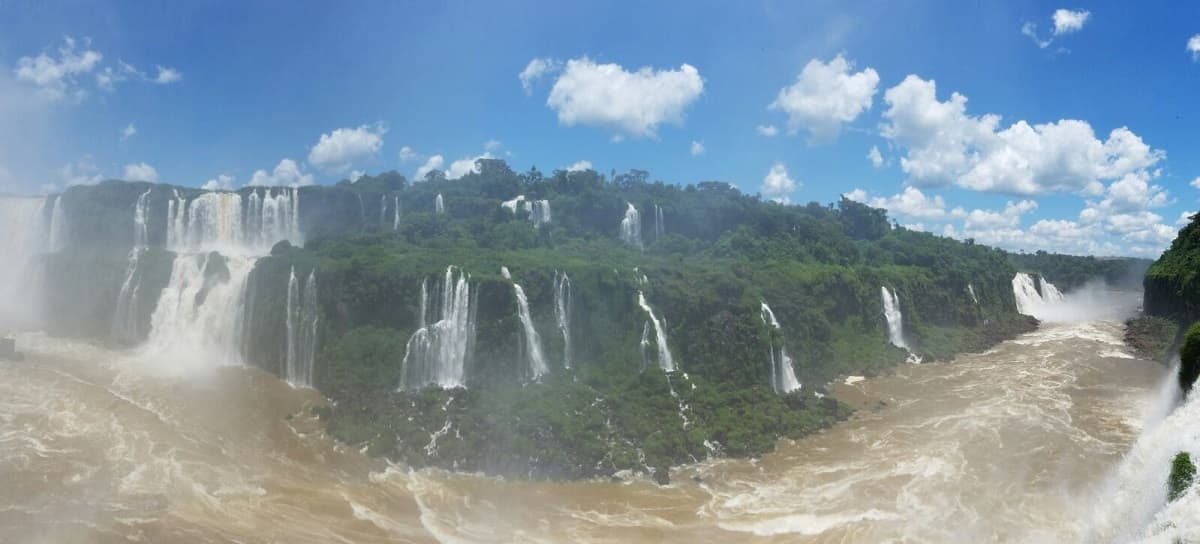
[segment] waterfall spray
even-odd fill
[[[420,326],[408,340],[401,370],[400,390],[435,385],[444,388],[465,387],[466,364],[470,357],[473,346],[475,329],[475,309],[470,296],[469,275],[450,265],[446,271],[438,307],[431,308],[427,280],[422,283],[421,315],[419,321]],[[436,312],[438,319],[430,324],[427,316],[429,312]]]
[[[1043,319],[1047,315],[1047,310],[1064,301],[1064,295],[1052,284],[1040,276],[1036,278],[1027,273],[1019,272],[1014,276],[1012,283],[1017,309],[1019,313]]]
[[[56,252],[60,251],[66,247],[66,217],[63,205],[64,195],[61,194],[54,198],[54,202],[52,209],[49,232],[49,252]]]
[[[903,317],[900,307],[900,302],[897,294],[885,286],[881,286],[881,294],[883,302],[885,320],[887,324],[890,343],[909,352],[907,363],[921,363],[921,358],[912,353],[911,349],[904,337],[903,326]]]
[[[782,340],[776,348],[773,338],[769,346],[771,369],[770,383],[775,393],[787,393],[801,388],[802,385],[795,375],[792,358],[788,354]],[[769,327],[771,331],[776,331],[781,335],[782,329],[773,312],[766,302],[762,300],[760,308],[760,317],[765,325]]]
[[[627,208],[624,216],[620,224],[620,230],[621,240],[626,243],[641,249],[643,246],[641,236],[641,221],[639,212],[632,203],[627,203]]]
[[[135,202],[134,211],[134,244],[130,251],[125,275],[119,292],[111,330],[112,338],[122,342],[131,343],[140,339],[142,334],[138,322],[139,291],[143,273],[140,267],[141,256],[146,251],[148,244],[148,229],[147,224],[150,188],[145,193],[141,194]]]

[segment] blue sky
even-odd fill
[[[1193,104],[1200,68],[1188,41],[1200,32],[1200,4],[985,2],[598,2],[118,3],[22,3],[0,0],[0,192],[34,193],[108,178],[135,177],[194,186],[238,187],[250,183],[331,183],[355,173],[398,169],[412,179],[423,165],[460,173],[483,153],[506,159],[518,171],[535,165],[545,173],[586,161],[602,173],[638,168],[672,184],[720,179],[772,199],[829,202],[844,194],[888,209],[901,224],[1014,249],[1155,256],[1172,240],[1182,214],[1200,209],[1196,129],[1200,111]],[[519,76],[537,58],[545,69],[525,87]],[[879,167],[867,158],[877,148]]]

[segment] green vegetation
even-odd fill
[[[1186,393],[1190,391],[1200,374],[1200,321],[1189,327],[1180,350],[1180,356],[1179,383],[1182,390]]]
[[[1144,282],[1144,307],[1147,314],[1172,318],[1181,323],[1189,323],[1200,320],[1200,215],[1194,215],[1191,222],[1181,230],[1169,249],[1146,271]]]
[[[1167,318],[1148,316],[1143,316],[1127,320],[1124,340],[1138,355],[1144,358],[1165,362],[1171,357],[1174,345],[1180,329],[1177,323]]]
[[[1038,251],[1034,253],[1010,253],[1008,257],[1011,264],[1019,271],[1040,275],[1064,292],[1077,288],[1090,281],[1101,279],[1111,286],[1126,287],[1140,287],[1145,270],[1152,264],[1148,259],[1083,256],[1068,255]]]
[[[1173,458],[1171,470],[1168,481],[1168,501],[1174,501],[1183,495],[1192,484],[1196,473],[1196,468],[1187,452],[1180,452]]]

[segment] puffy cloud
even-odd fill
[[[349,171],[354,162],[370,156],[378,152],[383,143],[382,137],[388,129],[381,123],[377,123],[373,126],[365,125],[354,128],[339,128],[328,134],[322,134],[317,142],[311,149],[308,156],[308,163],[328,173],[338,174]]]
[[[916,187],[905,187],[901,193],[890,197],[879,197],[869,198],[867,193],[861,189],[855,189],[843,195],[848,199],[863,203],[873,207],[885,209],[894,215],[901,215],[909,218],[938,219],[946,217],[947,213],[944,199],[937,195],[928,197]]]
[[[69,36],[64,38],[64,44],[58,48],[57,57],[44,52],[35,57],[24,56],[18,60],[15,74],[19,80],[31,82],[38,86],[45,96],[57,100],[69,95],[77,99],[81,98],[87,93],[79,88],[76,81],[78,75],[89,73],[96,67],[103,57],[100,52],[90,49],[90,41],[85,40],[82,52],[77,47],[76,40]]]
[[[697,69],[689,64],[682,64],[678,70],[655,70],[646,66],[633,73],[616,64],[598,64],[586,57],[567,61],[562,72],[555,82],[547,99],[547,106],[556,111],[559,122],[567,127],[579,124],[599,126],[613,131],[616,140],[625,135],[637,137],[656,137],[658,126],[664,123],[683,124],[684,112],[703,92],[704,83]]]
[[[1090,16],[1090,12],[1083,10],[1069,10],[1060,8],[1053,13],[1052,18],[1054,25],[1054,35],[1058,36],[1070,33],[1076,32],[1082,29]]]
[[[852,122],[861,113],[870,109],[879,80],[877,72],[871,68],[852,74],[853,65],[840,54],[826,64],[814,58],[803,68],[795,83],[781,89],[775,101],[768,108],[785,112],[788,116],[788,129],[791,134],[803,127],[810,132],[810,140],[816,142],[827,142],[835,139],[843,125]]]
[[[354,170],[349,173],[347,177],[351,183],[357,182],[366,172],[359,170]]]
[[[882,167],[885,162],[877,146],[872,146],[867,155],[868,160],[870,161],[873,167],[877,169]]]
[[[412,160],[418,159],[420,156],[415,150],[408,146],[403,146],[399,152],[399,156],[400,160],[406,162]]]
[[[1193,211],[1185,211],[1180,214],[1174,225],[1180,227],[1190,224],[1192,217],[1199,212]]]
[[[419,181],[424,180],[427,174],[432,171],[441,169],[444,164],[444,158],[439,154],[435,154],[427,159],[424,164],[417,169],[415,173],[415,179]]]
[[[532,95],[532,85],[542,77],[548,73],[555,71],[561,68],[562,63],[557,60],[549,58],[533,58],[518,75],[520,81],[526,95]]]
[[[135,181],[158,182],[158,174],[155,168],[144,162],[139,163],[133,163],[125,165],[123,178],[127,181]]]
[[[1193,61],[1200,60],[1200,34],[1197,34],[1190,37],[1185,48],[1192,54]]]
[[[793,192],[799,187],[800,183],[790,177],[783,162],[775,162],[771,167],[768,173],[764,178],[760,192],[769,199],[782,203],[788,203],[790,200],[788,195]]]
[[[313,175],[304,173],[297,162],[288,158],[283,158],[270,173],[262,169],[255,171],[247,185],[252,186],[305,186],[314,184]]]
[[[593,169],[593,166],[591,162],[586,160],[580,160],[566,168],[566,171],[571,172],[577,172],[589,170]]]
[[[758,125],[756,128],[757,133],[763,136],[768,137],[773,137],[777,135],[778,129],[773,125]]]
[[[975,209],[969,212],[964,212],[962,208],[956,208],[951,214],[957,217],[962,217],[964,230],[970,230],[1012,228],[1019,226],[1022,216],[1038,208],[1037,203],[1031,200],[1023,200],[1018,202],[1007,201],[1005,207],[1002,211]]]
[[[178,70],[161,66],[156,66],[157,72],[157,76],[153,78],[153,82],[159,84],[167,84],[180,81],[182,79],[182,75]]]
[[[134,123],[130,122],[122,131],[122,134],[120,140],[124,141],[136,134],[137,130]]]
[[[1200,177],[1197,177],[1191,181],[1190,185],[1195,188],[1200,189]]]
[[[936,99],[936,82],[909,75],[901,83],[885,91],[884,100],[888,104],[882,134],[908,151],[900,162],[911,183],[923,186],[956,185],[974,190],[1022,195],[1067,192],[1094,195],[1104,192],[1103,181],[1117,179],[1131,173],[1143,172],[1165,158],[1165,152],[1152,149],[1125,126],[1112,130],[1106,140],[1098,140],[1088,122],[1067,119],[1045,124],[1031,125],[1021,120],[1001,130],[999,115],[970,116],[966,112],[967,97],[955,92],[944,102]]]
[[[208,191],[225,191],[233,189],[234,181],[234,177],[224,174],[220,174],[215,178],[207,180],[202,186],[201,188]]]
[[[705,153],[706,149],[703,142],[693,140],[690,145],[689,152],[694,156],[699,155]]]
[[[104,178],[89,155],[84,157],[74,162],[69,162],[57,171],[64,186],[68,187],[78,185],[92,185],[100,182]]]
[[[479,168],[476,162],[481,159],[491,159],[495,158],[489,151],[473,157],[465,157],[452,162],[446,171],[446,178],[451,180],[460,178],[471,173],[479,173]]]

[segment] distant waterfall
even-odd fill
[[[134,245],[130,250],[127,267],[118,297],[113,319],[111,333],[114,339],[123,342],[130,343],[140,340],[142,335],[138,322],[139,295],[143,274],[140,265],[141,257],[148,247],[148,229],[147,225],[150,189],[145,192],[135,202],[133,219],[134,225]]]
[[[535,380],[549,371],[548,365],[545,361],[542,350],[540,337],[531,318],[528,302],[525,293],[520,285],[512,280],[511,274],[506,267],[502,267],[502,275],[512,282],[518,305],[518,315],[523,327],[525,341],[527,361],[531,378]]]
[[[435,203],[435,214],[445,214],[445,209],[444,200],[442,194],[436,194]]]
[[[974,304],[978,305],[979,303],[977,296],[972,284],[968,284],[967,289],[970,296]]]
[[[1034,277],[1027,273],[1019,272],[1013,278],[1012,283],[1017,309],[1019,313],[1039,318],[1045,317],[1045,310],[1054,305],[1063,302],[1065,297],[1055,286],[1041,277]]]
[[[387,223],[387,214],[386,216],[388,202],[387,201],[386,195],[380,195],[380,202],[379,223],[381,231]]]
[[[246,296],[247,280],[256,259],[238,256],[223,257],[215,252],[176,256],[167,286],[163,289],[151,319],[151,331],[144,348],[145,354],[161,365],[201,367],[210,365],[215,361],[224,364],[242,364],[242,334]]]
[[[881,286],[881,294],[883,302],[884,312],[884,316],[888,327],[889,341],[895,346],[904,349],[910,353],[906,362],[913,363],[920,363],[921,359],[912,352],[904,337],[903,326],[903,316],[901,310],[898,296],[895,292],[890,290],[885,286]]]
[[[570,317],[572,304],[570,279],[565,272],[556,271],[553,284],[555,313],[557,324],[562,336],[564,345],[563,352],[563,367],[569,369],[572,365],[572,356],[570,326]]]
[[[624,216],[620,224],[620,230],[621,240],[626,243],[641,249],[643,246],[641,235],[641,221],[639,212],[632,203],[627,203],[627,208]]]
[[[801,388],[802,385],[795,375],[792,358],[787,353],[785,344],[781,340],[777,348],[774,344],[774,339],[769,346],[771,369],[770,383],[775,393],[787,393]],[[781,333],[782,329],[773,312],[766,302],[762,300],[760,310],[760,316],[764,324],[772,330]]]
[[[49,249],[49,224],[46,217],[47,198],[0,197],[0,229],[4,234],[0,239],[0,254],[6,259],[0,269],[0,323],[36,323],[40,316],[40,264],[42,255]]]
[[[661,206],[656,204],[654,205],[655,215],[655,243],[662,239],[665,234],[665,228],[663,216],[663,212]]]
[[[552,221],[551,209],[549,200],[527,200],[524,195],[519,195],[512,199],[502,202],[501,206],[515,215],[519,213],[524,213],[529,220],[533,222],[535,227],[539,227]]]
[[[367,218],[365,205],[361,193],[355,192],[356,197],[360,213],[360,229],[365,229],[367,223],[366,216]]]
[[[473,346],[475,330],[475,309],[470,296],[469,275],[450,265],[446,271],[438,306],[432,307],[427,283],[422,283],[420,327],[408,340],[401,370],[400,390],[420,388],[430,384],[445,388],[461,387],[465,385],[466,364]],[[429,324],[428,313],[432,313],[439,319]]]
[[[228,192],[205,192],[188,201],[175,192],[174,197],[168,204],[168,225],[167,248],[174,251],[187,252],[218,251],[225,253],[249,255],[267,253],[276,242],[287,240],[294,245],[304,245],[299,225],[299,191],[295,188],[265,188],[253,190],[246,199],[244,207],[241,194]]]
[[[312,387],[319,314],[315,270],[311,271],[302,291],[293,268],[292,266],[288,285],[286,315],[286,338],[287,342],[285,380],[294,387]]]
[[[642,291],[638,291],[638,304],[648,315],[654,330],[657,349],[657,362],[660,368],[667,372],[671,372],[676,370],[672,355],[669,349],[665,329],[664,323],[657,317],[648,303]]]
[[[54,198],[49,228],[49,252],[58,252],[65,248],[67,244],[66,236],[67,222],[66,215],[63,205],[64,196],[60,194]]]
[[[399,230],[401,217],[400,212],[400,202],[398,196],[393,196],[393,217],[392,230],[394,231]]]
[[[649,365],[650,359],[649,351],[651,342],[650,338],[651,330],[651,326],[649,321],[644,321],[641,338],[639,343],[642,361],[641,370],[644,372]]]

